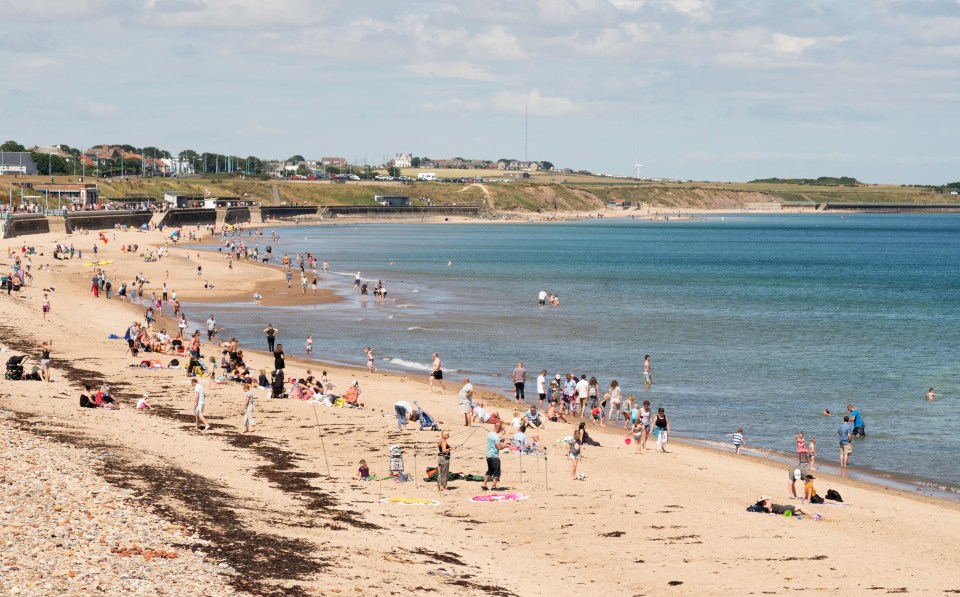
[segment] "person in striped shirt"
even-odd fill
[[[737,432],[733,434],[732,439],[733,444],[735,447],[735,453],[739,455],[741,452],[741,447],[745,442],[743,436],[743,427],[737,429]]]

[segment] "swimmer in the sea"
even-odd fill
[[[925,396],[927,400],[933,401],[935,397],[941,396],[939,395],[941,394],[936,394],[933,387],[931,387]]]
[[[824,409],[823,413],[823,416],[831,416],[831,413],[829,409]]]

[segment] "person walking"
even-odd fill
[[[216,334],[216,323],[215,318],[212,313],[209,318],[205,323],[206,323],[207,332],[208,336],[208,342],[213,342]]]
[[[41,343],[41,359],[40,364],[41,368],[40,371],[42,380],[49,383],[51,381],[50,368],[51,359],[50,354],[52,347],[52,338],[46,341]]]
[[[652,379],[650,361],[650,355],[648,354],[644,356],[643,369],[643,377],[645,385],[652,385]]]
[[[449,474],[450,462],[452,447],[449,443],[450,432],[446,430],[442,432],[440,441],[438,443],[438,463],[437,480],[439,493],[447,493],[447,485]]]
[[[245,428],[244,432],[256,432],[256,422],[254,418],[254,394],[249,383],[243,383],[242,386],[245,398],[245,404],[244,417],[242,423]]]
[[[445,392],[445,386],[443,380],[443,374],[440,359],[437,352],[432,353],[433,362],[429,380],[429,388],[432,393],[433,388],[433,384],[435,380],[439,383],[441,393]]]
[[[272,326],[269,322],[268,325],[263,331],[267,338],[268,350],[270,353],[274,352],[275,340],[276,335],[278,330]]]
[[[547,397],[547,383],[546,378],[547,374],[547,370],[541,370],[541,371],[536,380],[539,405],[539,409],[543,411],[543,405],[544,401]]]
[[[654,433],[657,439],[657,447],[661,452],[666,453],[665,446],[668,442],[670,430],[670,426],[663,407],[659,407],[654,422]]]
[[[513,372],[513,378],[515,390],[515,402],[525,402],[525,396],[524,392],[527,373],[523,365],[522,360],[519,360],[517,366]]]
[[[206,431],[210,426],[207,420],[203,417],[203,412],[205,404],[205,392],[202,384],[198,383],[197,378],[192,378],[191,383],[193,387],[193,392],[195,396],[194,412],[195,418],[195,423],[197,428]],[[203,426],[201,429],[201,423]]]
[[[586,477],[581,473],[578,474],[577,469],[581,458],[581,454],[583,437],[583,431],[579,428],[574,431],[572,438],[568,444],[568,457],[571,462],[571,480],[582,480]]]

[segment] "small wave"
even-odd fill
[[[428,328],[420,326],[412,326],[407,328],[407,331],[419,331],[442,332],[447,330],[440,328]]]
[[[418,370],[425,371],[431,371],[431,366],[425,364],[403,360],[398,358],[384,358],[383,360],[391,363],[405,368]]]

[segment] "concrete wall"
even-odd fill
[[[212,208],[211,209],[199,208],[188,208],[184,209],[173,209],[168,211],[162,222],[164,226],[172,227],[191,226],[200,226],[215,225],[216,221],[216,210]]]
[[[149,211],[116,211],[114,212],[68,212],[66,216],[67,229],[70,233],[78,229],[97,230],[112,229],[119,225],[126,227],[132,226],[138,228],[149,222],[154,212]]]
[[[308,215],[316,215],[319,209],[318,206],[261,206],[261,214],[263,220],[284,218]]]
[[[389,217],[393,216],[404,217],[432,215],[477,216],[479,212],[479,206],[394,206],[390,207],[384,206],[331,206],[326,208],[327,213],[333,216],[368,216]]]
[[[247,207],[232,207],[227,209],[225,220],[225,224],[233,224],[250,222],[250,209]]]
[[[37,214],[18,214],[13,216],[3,238],[12,238],[18,236],[37,234],[41,234],[50,232],[49,223],[45,216]]]

